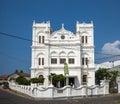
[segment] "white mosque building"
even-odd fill
[[[109,94],[109,80],[103,79],[105,80],[101,80],[100,87],[99,85],[95,85],[95,69],[96,65],[94,63],[94,29],[93,22],[89,23],[81,23],[77,22],[76,25],[76,33],[74,33],[65,29],[63,23],[61,29],[53,32],[51,27],[50,22],[37,23],[33,22],[32,44],[31,49],[32,49],[31,54],[32,52],[31,63],[31,78],[37,78],[42,77],[44,78],[44,82],[43,84],[39,83],[31,83],[31,85],[19,85],[13,81],[10,81],[9,84],[10,89],[23,93],[24,93],[35,98],[53,98],[57,98],[78,97],[86,97],[94,95],[104,95],[104,96]],[[63,74],[65,78],[63,82],[57,82],[56,85],[52,85],[52,77],[50,81],[49,80],[49,75],[51,75],[51,73],[59,74]],[[117,81],[118,85],[118,93],[120,93],[120,80],[118,77]],[[65,75],[65,66],[69,66],[67,68],[69,73]],[[113,66],[113,61],[112,63],[112,67],[116,65],[115,61]],[[105,64],[101,64],[100,66],[103,65],[107,65]],[[120,67],[118,66],[118,71]],[[119,64],[119,62],[117,62],[117,64]],[[68,86],[71,85],[72,83],[72,86]]]
[[[31,67],[31,78],[42,76],[45,78],[44,85],[46,87],[50,85],[50,80],[49,82],[48,77],[51,73],[62,74],[64,75],[64,65],[65,61],[68,65],[69,73],[70,74],[66,76],[69,78],[69,85],[70,83],[74,84],[75,87],[80,87],[78,86],[85,84],[86,82],[88,86],[95,85],[95,74],[94,55],[94,29],[93,22],[89,23],[81,23],[77,22],[76,25],[76,33],[74,33],[65,29],[63,23],[61,29],[53,32],[51,27],[50,22],[37,23],[33,22],[33,27],[32,40],[33,40],[31,48],[32,48],[32,55],[31,62],[32,60]]]

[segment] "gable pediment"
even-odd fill
[[[51,34],[51,39],[59,39],[57,40],[64,39],[68,39],[66,40],[70,39],[73,39],[75,36],[75,34],[70,31],[69,31],[65,29],[64,28],[63,26],[61,29],[56,31]]]

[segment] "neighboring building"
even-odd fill
[[[30,80],[30,74],[24,72],[16,71],[14,73],[10,74],[8,80],[10,81],[16,79],[16,78],[22,76],[20,77],[24,77],[29,80]]]
[[[92,22],[90,23],[81,23],[77,22],[76,25],[76,32],[75,34],[72,32],[65,29],[63,23],[61,29],[54,32],[53,33],[50,24],[50,22],[42,23],[35,23],[34,21],[33,26],[32,40],[33,40],[31,48],[32,48],[32,57],[31,62],[32,60],[31,69],[31,78],[42,76],[45,78],[44,85],[45,87],[49,86],[50,82],[49,83],[48,76],[51,74],[49,73],[63,74],[64,76],[64,63],[66,62],[68,65],[69,71],[69,75],[67,76],[69,79],[69,85],[70,83],[74,84],[75,87],[80,87],[78,86],[85,84],[87,81],[87,77],[88,79],[88,85],[95,85],[95,75],[94,56],[94,27]]]
[[[113,70],[118,71],[120,72],[120,65],[116,66],[115,66],[109,69],[112,71],[115,71]]]
[[[98,64],[94,65],[97,67],[95,67],[96,69],[94,70],[98,70],[100,68],[106,68],[112,70],[116,70],[120,71],[120,60],[115,60],[117,61],[109,61]]]
[[[3,84],[4,82],[8,82],[8,79],[9,75],[5,74],[4,75],[0,75],[0,84]]]

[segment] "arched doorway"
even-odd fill
[[[44,76],[43,75],[39,75],[38,78],[40,82],[40,85],[43,85],[44,81]]]
[[[39,78],[44,78],[44,76],[43,75],[39,75]]]

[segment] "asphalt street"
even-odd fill
[[[90,98],[92,97],[86,98],[79,98],[69,99],[71,98],[67,99],[60,99],[62,100],[58,99],[60,100],[56,99],[49,100],[35,99],[33,98],[25,95],[12,93],[11,91],[7,91],[3,90],[0,89],[0,104],[120,104],[120,94],[110,95],[111,96],[94,97]]]

